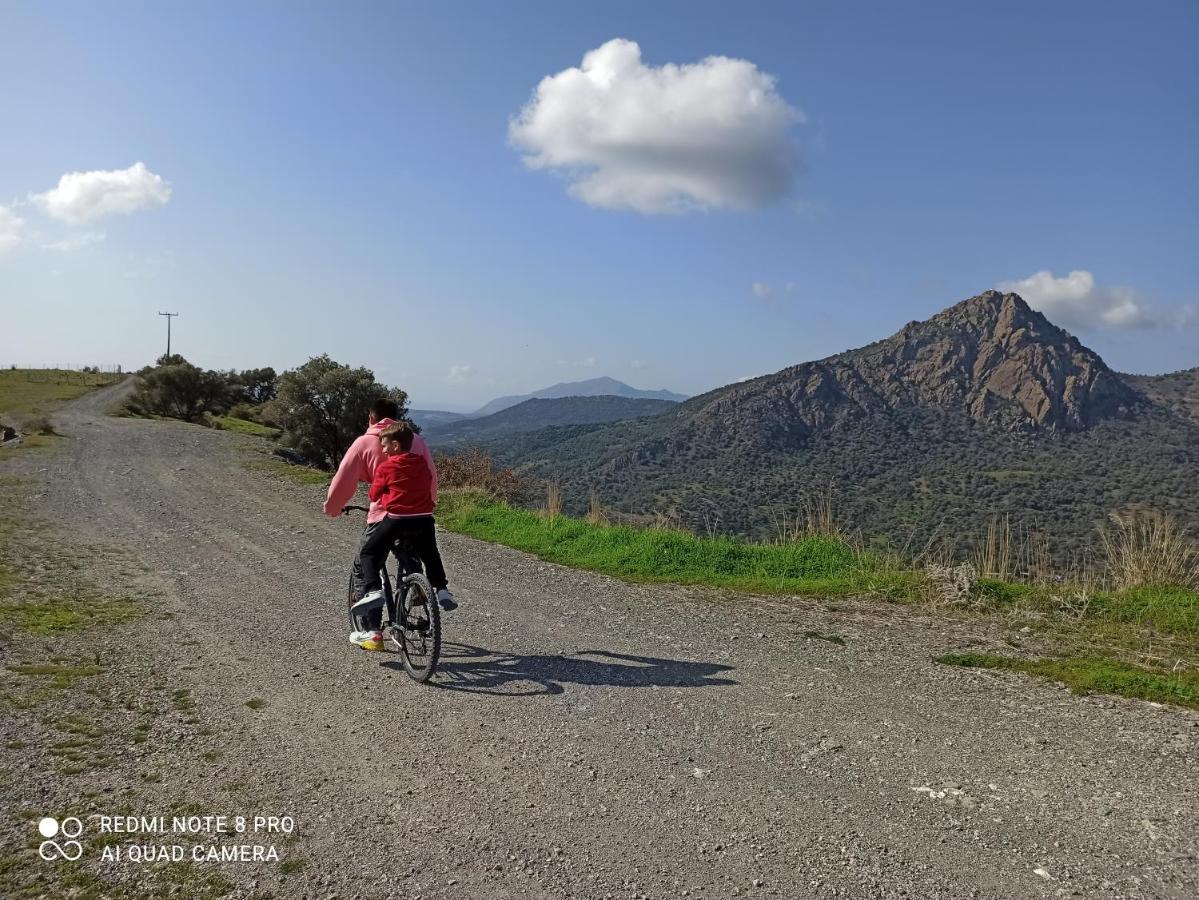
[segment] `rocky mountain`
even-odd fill
[[[707,522],[718,509],[722,530],[765,538],[813,492],[832,490],[846,524],[876,542],[900,547],[947,540],[969,543],[995,515],[1007,518],[1015,528],[1050,538],[1056,558],[1074,557],[1093,544],[1097,529],[1114,509],[1151,506],[1166,510],[1199,531],[1199,423],[1186,417],[1189,376],[1123,377],[1112,371],[1099,356],[1012,294],[989,292],[970,298],[923,322],[913,322],[881,342],[697,396],[657,416],[618,423],[549,429],[515,435],[492,447],[498,459],[533,475],[561,477],[568,503],[581,508],[593,488],[612,509],[633,516],[663,516],[687,525],[702,507]]]
[[[655,415],[678,405],[675,401],[603,395],[599,396],[575,396],[553,399],[530,399],[487,416],[465,419],[430,425],[425,432],[426,437],[440,447],[450,444],[460,444],[493,439],[514,432],[526,432],[556,426],[605,423]]]
[[[912,322],[891,337],[865,347],[721,389],[689,402],[692,429],[713,440],[739,424],[764,444],[782,449],[801,447],[812,433],[896,409],[930,407],[964,413],[973,420],[1007,430],[1077,431],[1103,419],[1130,417],[1145,399],[1109,369],[1097,355],[1032,309],[1017,295],[990,291],[957,304],[925,322]]]
[[[609,377],[601,377],[582,381],[561,383],[527,394],[501,397],[491,401],[471,415],[476,418],[492,414],[530,399],[552,399],[568,397],[593,396],[614,396],[630,398],[661,400],[680,402],[687,399],[686,395],[678,394],[665,390],[640,390]]]

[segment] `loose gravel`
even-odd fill
[[[1196,762],[1199,716],[1184,710],[1107,697],[1081,697],[1023,675],[941,667],[931,658],[947,651],[999,647],[997,635],[909,612],[862,603],[762,600],[685,588],[625,584],[442,531],[438,537],[461,607],[443,618],[447,653],[433,685],[409,682],[394,654],[368,654],[347,644],[344,604],[346,573],[361,522],[323,518],[320,492],[246,469],[261,441],[178,423],[105,418],[119,387],[86,396],[58,416],[64,447],[6,465],[35,479],[31,497],[46,519],[69,522],[85,545],[117,547],[138,569],[97,560],[89,571],[110,589],[140,595],[149,614],[93,641],[123,690],[134,692],[130,723],[154,696],[164,710],[145,739],[98,773],[51,777],[15,764],[20,803],[3,812],[9,836],[29,835],[39,816],[77,803],[83,787],[96,799],[142,803],[141,816],[170,801],[221,814],[293,816],[297,834],[276,844],[281,862],[219,864],[227,896],[470,898],[876,898],[1199,897],[1199,781]],[[138,867],[104,864],[103,877],[137,882]],[[844,645],[804,634],[840,635]]]

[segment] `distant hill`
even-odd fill
[[[515,432],[525,432],[555,426],[603,423],[656,415],[679,406],[675,401],[603,395],[599,396],[576,396],[553,399],[530,399],[484,417],[457,420],[427,427],[425,435],[439,446],[454,443],[485,441]]]
[[[467,418],[467,414],[435,410],[426,410],[410,409],[408,415],[412,422],[423,429],[425,429]]]
[[[1184,371],[1156,376],[1132,375],[1120,375],[1122,379],[1154,401],[1173,410],[1186,417],[1199,422],[1199,366]]]
[[[687,527],[708,527],[717,518],[722,531],[766,538],[813,493],[830,490],[844,520],[876,545],[920,549],[929,544],[971,545],[995,515],[1046,536],[1058,561],[1079,557],[1095,544],[1096,532],[1111,511],[1150,506],[1170,512],[1194,533],[1199,531],[1199,425],[1185,413],[1193,410],[1193,373],[1151,377],[1117,375],[1101,358],[1014,295],[990,291],[964,301],[923,322],[913,322],[882,342],[693,397],[666,415],[600,425],[573,425],[514,435],[491,448],[498,459],[533,475],[561,477],[568,509],[581,512],[592,488],[607,506],[628,514],[667,518]]]
[[[560,383],[528,394],[501,397],[491,401],[471,415],[475,418],[487,416],[530,399],[552,399],[568,397],[609,396],[644,399],[664,400],[678,402],[686,400],[688,396],[664,390],[651,391],[637,389],[609,377],[600,377],[584,381]]]

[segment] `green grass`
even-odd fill
[[[114,383],[122,377],[108,374],[93,374],[62,370],[2,369],[0,373],[0,419],[9,420],[48,414],[65,403],[99,387]]]
[[[249,470],[284,479],[300,485],[325,485],[332,479],[332,473],[309,467],[290,464],[274,458],[263,457],[244,461],[243,466]]]
[[[881,559],[856,551],[838,538],[815,536],[780,545],[754,544],[725,537],[703,538],[679,531],[592,524],[564,517],[548,518],[535,512],[492,502],[477,494],[447,493],[439,504],[438,519],[445,528],[533,553],[543,559],[632,581],[707,585],[753,592],[839,596],[848,594],[882,596],[897,599],[911,598],[924,579],[917,573],[890,568]]]
[[[269,427],[256,422],[231,416],[222,416],[208,415],[206,420],[210,427],[220,430],[224,430],[242,434],[261,437],[273,440],[277,438],[281,432],[279,429]]]
[[[51,663],[15,665],[8,666],[10,671],[27,676],[51,676],[51,683],[54,687],[63,688],[69,688],[77,678],[94,676],[101,674],[105,671],[102,667],[95,665],[67,665],[60,662]]]
[[[1156,672],[1114,660],[1090,657],[1059,658],[1030,660],[986,654],[954,653],[938,657],[937,662],[957,666],[1018,671],[1043,677],[1062,683],[1080,695],[1097,692],[1199,709],[1199,673],[1192,669],[1171,674]]]
[[[1103,621],[1151,627],[1162,632],[1199,637],[1199,592],[1180,587],[1163,586],[1133,588],[1114,593],[1098,593],[1092,600],[1088,615]]]

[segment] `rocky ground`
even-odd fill
[[[24,513],[60,527],[23,529],[24,564],[52,574],[56,564],[97,587],[95,627],[52,636],[4,626],[0,737],[0,892],[15,896],[145,896],[514,898],[753,897],[1192,897],[1199,894],[1199,716],[1186,711],[1105,697],[1081,697],[1024,676],[942,667],[931,658],[948,650],[998,645],[1000,635],[865,603],[759,600],[680,588],[637,586],[540,562],[524,554],[442,532],[439,537],[461,608],[445,617],[446,657],[433,685],[414,685],[391,654],[368,654],[347,644],[343,600],[347,566],[361,522],[323,518],[319,489],[296,486],[245,466],[261,452],[256,440],[182,424],[104,417],[116,387],[87,396],[57,417],[65,438],[56,450],[0,456]],[[290,817],[294,832],[99,835],[98,815]],[[39,860],[37,822],[45,815],[85,821],[80,861]],[[101,859],[104,846],[184,845],[189,859],[171,864]],[[192,847],[270,846],[277,859],[223,863],[192,860]]]

